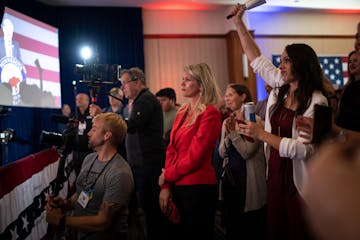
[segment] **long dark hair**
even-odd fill
[[[348,71],[349,73],[349,75],[348,82],[350,83],[354,81],[355,81],[355,76]],[[355,49],[354,51],[351,51],[348,55],[348,70],[349,70],[350,57],[354,54],[356,54],[356,53]]]
[[[245,93],[246,95],[246,99],[245,97],[244,103],[249,102],[253,101],[252,100],[250,92],[248,88],[244,85],[233,83],[232,83],[227,86],[228,87],[229,87],[235,90],[238,95],[240,96]]]
[[[298,89],[294,92],[298,105],[296,111],[296,115],[304,113],[311,103],[312,97],[313,92],[317,90],[322,92],[325,96],[326,94],[323,82],[323,73],[317,56],[314,50],[309,46],[305,44],[292,44],[286,46],[285,50],[291,60],[292,66],[292,73],[298,81]],[[279,88],[277,101],[273,110],[276,111],[284,105],[285,97],[289,90],[290,86],[289,84],[285,84]]]

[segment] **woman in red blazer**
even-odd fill
[[[214,218],[217,199],[216,180],[215,171],[212,165],[212,154],[221,131],[221,114],[214,105],[218,102],[220,94],[213,74],[208,65],[204,63],[185,66],[181,86],[182,95],[190,100],[179,109],[174,121],[170,137],[170,142],[167,149],[165,167],[159,178],[159,184],[162,189],[159,197],[160,207],[165,214],[168,210],[168,204],[170,200],[174,202],[178,209],[180,214],[180,223],[175,227],[175,231],[172,235],[173,239],[213,239],[214,235]]]

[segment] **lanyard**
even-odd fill
[[[100,176],[104,171],[105,169],[108,165],[113,159],[117,153],[115,153],[112,157],[105,165],[97,176],[94,182],[93,182],[89,188],[90,189],[92,189]],[[86,183],[88,178],[88,177],[91,170],[95,162],[98,158],[97,156],[96,158],[92,163],[87,173],[85,180]]]

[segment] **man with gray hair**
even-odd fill
[[[122,87],[125,97],[129,99],[129,110],[128,129],[125,142],[126,146],[127,158],[133,173],[135,184],[135,189],[137,200],[137,207],[143,209],[146,217],[146,226],[148,240],[158,239],[162,239],[164,217],[161,212],[159,207],[158,200],[160,189],[157,183],[162,168],[165,160],[165,151],[162,138],[163,134],[163,117],[161,105],[155,96],[150,92],[146,86],[144,72],[139,68],[134,68],[126,69],[121,72],[121,81]]]

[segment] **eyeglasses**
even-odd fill
[[[132,80],[126,81],[120,80],[122,86],[124,86],[131,82],[133,82],[139,79],[134,79]]]

